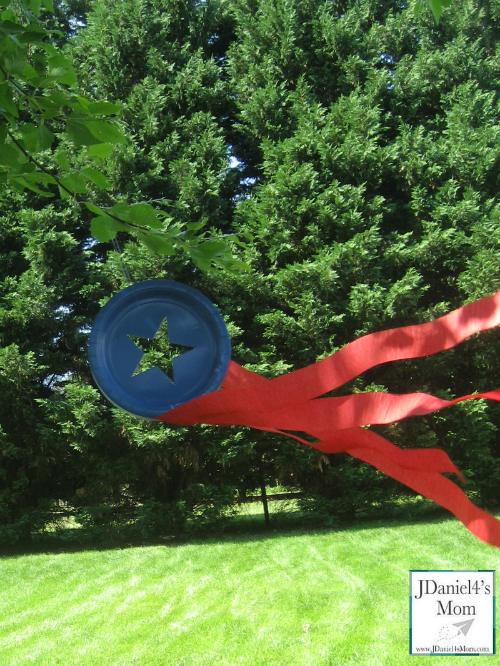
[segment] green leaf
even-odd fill
[[[106,121],[90,120],[83,121],[85,125],[94,137],[99,140],[99,143],[110,143],[114,144],[119,143],[124,144],[128,142],[127,138],[117,126]]]
[[[92,212],[98,215],[105,215],[105,212],[101,209],[95,205],[90,202],[84,202],[86,207]]]
[[[60,105],[53,100],[49,97],[35,97],[29,101],[31,109],[36,112],[39,112],[40,108],[46,110],[42,117],[45,119],[51,119],[56,116],[60,114],[61,109]]]
[[[211,267],[211,261],[191,250],[192,251],[188,252],[194,264],[201,270],[205,272],[210,271]]]
[[[161,229],[164,223],[158,218],[159,211],[149,204],[143,203],[134,204],[130,205],[124,202],[116,204],[111,208],[110,213],[124,221],[139,227],[149,226],[154,229]],[[170,236],[173,237],[174,233],[170,229]],[[149,233],[146,229],[145,233]]]
[[[3,69],[10,75],[19,75],[23,73],[27,59],[25,54],[17,51],[8,57],[4,58],[3,65]]]
[[[38,139],[39,147],[40,151],[44,151],[50,149],[55,138],[55,136],[45,125],[42,121],[38,128]]]
[[[56,152],[55,157],[56,161],[62,170],[69,171],[71,168],[71,166],[66,153],[65,151],[61,149]]]
[[[16,48],[12,41],[11,40],[8,36],[2,36],[0,33],[0,58],[5,54],[10,53]]]
[[[48,31],[44,29],[40,26],[30,24],[27,28],[22,34],[18,35],[18,39],[21,44],[40,44],[46,37],[50,35]]]
[[[26,61],[24,67],[24,69],[22,73],[22,78],[25,80],[29,81],[34,78],[38,76],[37,72],[36,71],[30,63]]]
[[[105,215],[100,215],[92,219],[91,224],[91,233],[94,238],[101,242],[108,242],[115,238],[118,231],[127,230],[127,227],[119,222]]]
[[[108,242],[115,238],[117,231],[109,226],[105,217],[99,216],[91,220],[91,225],[90,229],[92,236],[101,242]]]
[[[33,163],[28,161],[23,154],[24,161],[19,164],[15,166],[11,169],[11,173],[16,175],[20,175],[31,174],[37,172],[37,167]]]
[[[171,238],[167,235],[156,232],[138,232],[137,237],[152,253],[171,256],[175,254],[176,250]]]
[[[36,17],[40,17],[41,7],[41,0],[24,0],[25,4],[28,8]]]
[[[28,153],[34,153],[38,152],[39,141],[38,140],[38,128],[34,124],[30,123],[25,123],[19,127],[19,131],[22,136],[22,142],[24,146]]]
[[[232,259],[230,263],[227,267],[227,271],[228,270],[234,274],[238,273],[241,271],[250,272],[252,269],[250,265],[245,262]]]
[[[120,110],[120,106],[106,101],[100,101],[98,102],[93,102],[88,105],[88,109],[89,113],[97,115],[97,114],[108,115],[113,115],[117,114]]]
[[[32,171],[34,172],[19,174],[31,182],[35,182],[44,184],[48,185],[49,184],[57,185],[57,182],[53,176],[47,173],[42,172],[38,171]],[[32,167],[31,163],[29,166]]]
[[[211,260],[214,257],[220,254],[228,251],[227,244],[222,240],[218,240],[214,241],[206,241],[201,243],[197,248],[200,254],[204,257]]]
[[[109,143],[101,143],[90,146],[88,149],[88,156],[92,158],[96,157],[100,158],[105,159],[113,152],[114,145]]]
[[[58,187],[61,200],[66,200],[72,197],[72,194],[59,185],[59,187]]]
[[[54,9],[53,2],[52,0],[41,0],[43,1],[43,5],[46,10],[52,13],[54,13]]]
[[[86,116],[87,112],[88,114],[88,109],[90,105],[90,100],[85,97],[79,95],[77,98],[78,102],[78,105]]]
[[[35,184],[36,180],[35,181],[30,178],[31,174],[26,175],[11,177],[11,183],[16,184],[21,190],[28,189],[42,196],[50,198],[54,196],[53,193],[42,190]]]
[[[452,0],[427,0],[428,4],[432,11],[437,25],[439,25],[440,20],[443,10],[451,4]]]
[[[19,165],[27,161],[26,157],[24,155],[18,148],[11,144],[3,145],[0,154],[0,164],[4,166],[11,167],[19,167]]]
[[[48,75],[52,78],[54,78],[66,85],[73,86],[77,81],[77,76],[71,61],[63,56],[57,55],[58,56],[51,57],[48,62]]]
[[[10,20],[2,20],[0,23],[0,32],[9,35],[16,35],[24,32],[25,28],[18,23]]]
[[[191,232],[195,232],[199,230],[205,226],[204,222],[197,221],[199,222],[192,222],[187,224],[186,226],[187,230]]]
[[[61,111],[65,108],[72,108],[72,97],[61,91],[54,91],[49,94],[35,97],[33,103],[30,103],[31,107],[35,112],[39,111],[38,106],[46,111],[43,116],[44,119],[51,119],[61,114]],[[74,122],[71,117],[68,122]],[[31,83],[35,85],[36,81]]]
[[[122,202],[114,205],[111,209],[111,213],[117,217],[118,217],[125,221],[129,221],[130,209],[130,205]]]
[[[100,143],[86,125],[85,121],[70,118],[66,124],[66,131],[71,140],[77,145],[82,146],[87,146]]]
[[[17,118],[19,114],[17,106],[14,101],[12,89],[8,82],[4,82],[0,84],[0,112],[9,114]]]
[[[53,44],[46,42],[38,44],[38,48],[42,49],[48,55],[52,57],[55,57],[60,54]]]
[[[188,251],[191,258],[197,267],[204,271],[212,270],[214,264],[225,268],[235,263],[228,246],[224,240],[220,239],[201,242],[194,247],[190,247]]]
[[[112,186],[106,177],[99,170],[89,167],[85,167],[80,171],[85,177],[95,185],[101,189],[110,189]]]
[[[148,203],[139,203],[137,204],[132,204],[129,208],[128,215],[128,219],[135,224],[139,226],[148,226],[154,229],[159,229],[163,226],[162,222],[158,218],[156,209]]]
[[[3,11],[0,15],[0,19],[3,21],[15,21],[16,17],[14,12],[10,9]],[[9,2],[5,3],[9,5]]]
[[[74,172],[66,175],[60,179],[61,184],[68,190],[70,190],[74,195],[79,194],[87,194],[87,188],[85,180],[82,174]]]
[[[242,248],[246,248],[246,243],[240,240],[238,236],[234,235],[226,235],[225,238],[226,242],[231,242],[237,245]]]

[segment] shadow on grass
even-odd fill
[[[419,512],[405,516],[402,507],[393,512],[385,512],[383,517],[374,516],[356,519],[348,524],[336,525],[325,525],[313,515],[302,514],[281,516],[267,527],[262,516],[256,515],[234,517],[223,524],[223,530],[217,529],[197,534],[186,534],[145,539],[127,540],[126,535],[106,542],[80,543],[67,537],[70,530],[63,530],[27,544],[0,547],[0,559],[11,558],[43,554],[66,554],[89,551],[103,551],[145,547],[163,546],[169,548],[187,545],[200,545],[233,542],[244,543],[278,538],[329,533],[353,533],[368,530],[404,527],[422,524],[437,524],[456,520],[450,513],[438,506],[432,504],[421,508]]]

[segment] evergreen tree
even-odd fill
[[[248,247],[247,258],[253,269],[252,278],[238,280],[237,299],[244,304],[233,317],[241,333],[240,358],[273,375],[287,367],[298,368],[326,356],[361,334],[396,326],[428,321],[470,300],[498,290],[498,268],[494,259],[498,233],[499,113],[497,90],[499,59],[491,40],[498,26],[497,3],[458,3],[455,12],[444,14],[439,27],[413,4],[401,9],[392,2],[333,3],[273,1],[235,4],[236,38],[230,48],[228,62],[238,106],[239,155],[244,172],[255,179],[250,197],[239,200],[235,215],[235,230],[251,232],[255,240]],[[484,472],[494,459],[498,407],[467,405],[458,410],[380,430],[401,446],[444,446],[472,481],[470,485],[484,503],[498,501],[496,474]],[[342,391],[390,390],[396,392],[428,390],[450,398],[500,383],[500,375],[491,361],[499,346],[494,333],[437,358],[379,367],[345,386]],[[376,473],[338,455],[317,483],[344,503],[355,496],[359,506],[367,500],[366,486],[378,483]],[[463,436],[464,431],[477,433],[472,442]]]
[[[2,392],[0,421],[3,435],[0,473],[2,477],[2,500],[0,504],[0,535],[13,537],[18,525],[22,533],[29,533],[31,527],[26,517],[27,513],[37,517],[36,524],[42,524],[50,504],[57,499],[65,500],[74,480],[75,469],[70,447],[60,447],[55,439],[47,435],[43,410],[40,402],[60,393],[71,376],[75,377],[87,372],[86,353],[88,330],[98,309],[97,301],[104,293],[94,252],[84,247],[81,229],[75,228],[71,212],[58,210],[51,206],[39,209],[36,202],[10,190],[0,196],[0,232],[1,236],[0,269],[1,306],[0,311],[0,377]]]
[[[130,203],[168,198],[169,216],[195,230],[204,222],[211,236],[208,254],[221,252],[221,234],[247,235],[245,257],[253,272],[236,275],[205,274],[181,257],[150,254],[146,247],[118,234],[121,256],[107,243],[89,243],[86,222],[58,205],[44,210],[36,194],[2,193],[1,312],[1,389],[10,397],[1,405],[1,475],[6,482],[0,522],[3,536],[27,534],[43,526],[58,499],[76,508],[78,520],[101,539],[110,527],[132,523],[136,536],[145,537],[213,520],[240,494],[275,480],[308,492],[330,521],[354,518],[356,512],[395,498],[404,488],[347,456],[324,456],[293,441],[239,428],[177,428],[141,421],[112,408],[92,384],[85,358],[86,335],[101,301],[131,280],[172,278],[199,288],[218,305],[230,329],[234,360],[269,377],[316,362],[364,333],[426,321],[498,289],[500,141],[499,101],[498,2],[458,0],[437,25],[430,14],[386,0],[326,3],[321,0],[192,1],[188,0],[126,0],[110,7],[95,1],[85,15],[87,26],[73,41],[72,49],[81,83],[88,94],[120,100],[130,142],[117,147],[105,169],[108,180]],[[375,429],[402,447],[442,446],[469,477],[471,494],[484,506],[499,502],[495,439],[500,417],[498,406],[473,402],[436,415]],[[497,333],[492,331],[440,356],[378,367],[336,391],[428,391],[447,398],[500,386]],[[198,257],[201,269],[209,263],[207,255]]]

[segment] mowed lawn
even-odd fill
[[[500,551],[479,542],[458,522],[452,519],[420,524],[382,525],[339,531],[294,532],[194,542],[189,544],[53,554],[24,555],[0,558],[0,665],[5,666],[94,665],[98,666],[231,665],[244,664],[250,666],[380,665],[429,664],[429,657],[409,656],[409,569],[500,569]],[[470,657],[439,656],[438,664],[470,664]],[[498,657],[480,657],[480,664],[497,663]]]

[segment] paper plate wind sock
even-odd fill
[[[463,476],[444,451],[437,449],[403,450],[363,426],[391,423],[410,416],[426,415],[464,400],[485,398],[500,402],[500,390],[464,396],[448,402],[426,393],[398,394],[376,393],[354,394],[344,397],[321,397],[377,365],[393,361],[429,356],[454,347],[472,335],[500,325],[500,292],[458,309],[432,322],[388,330],[361,337],[322,361],[271,380],[246,370],[230,359],[229,338],[221,317],[213,305],[197,291],[172,282],[158,281],[135,285],[114,296],[97,317],[90,339],[90,360],[95,379],[105,395],[118,406],[136,415],[184,426],[199,424],[245,426],[290,437],[328,454],[344,452],[366,462],[449,510],[478,538],[500,548],[500,521],[474,505],[457,485],[442,474],[454,473],[464,482]],[[172,361],[172,376],[157,367],[142,371],[141,362],[147,353],[141,341],[150,341],[166,323],[170,343],[180,347]],[[306,432],[318,440],[314,445],[286,431]]]
[[[112,297],[96,318],[90,337],[89,354],[91,369],[98,386],[107,398],[117,406],[134,415],[155,420],[166,412],[197,397],[218,389],[227,373],[230,360],[230,339],[221,315],[209,300],[195,289],[170,281],[159,280],[139,283],[125,289]],[[158,340],[159,353],[157,359],[149,348],[153,340]]]

